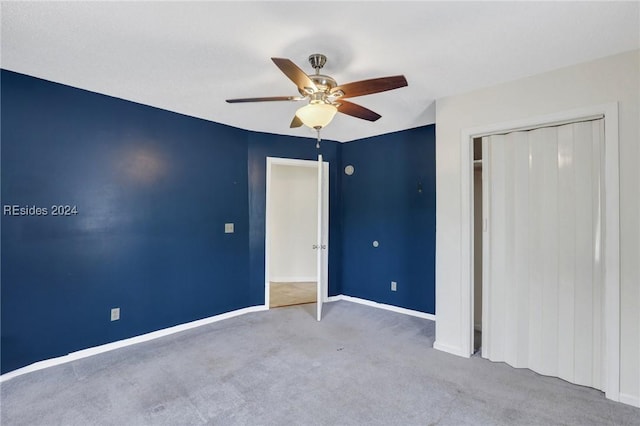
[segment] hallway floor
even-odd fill
[[[315,282],[300,282],[286,283],[270,282],[270,301],[269,306],[270,308],[287,306],[310,303],[315,303],[317,290]]]

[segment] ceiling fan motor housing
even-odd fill
[[[315,70],[317,72],[308,76],[319,91],[305,93],[300,89],[301,94],[310,96],[310,100],[313,101],[320,102],[320,101],[329,103],[326,97],[334,87],[338,86],[336,80],[329,76],[321,74],[318,72],[325,64],[327,60],[326,56],[322,54],[316,53],[309,56],[308,61]]]
[[[304,96],[309,96],[311,100],[325,100],[326,96],[330,94],[331,90],[337,86],[337,83],[332,77],[320,74],[313,75],[308,76],[314,84],[318,90],[308,88],[300,89],[299,87],[299,92]]]
[[[332,77],[320,74],[310,75],[309,77],[314,83],[318,88],[319,90],[327,92],[337,86],[337,83]]]

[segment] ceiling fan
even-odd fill
[[[271,58],[277,67],[297,86],[300,96],[284,96],[249,98],[229,99],[225,102],[232,103],[276,101],[297,101],[308,100],[308,105],[298,109],[289,127],[294,128],[306,125],[318,131],[329,123],[337,112],[370,121],[377,121],[381,116],[375,112],[345,99],[397,89],[408,85],[405,77],[401,75],[369,79],[340,85],[331,77],[320,73],[327,60],[326,56],[322,54],[311,54],[308,59],[311,65],[315,70],[315,74],[308,75],[290,60],[285,58]]]

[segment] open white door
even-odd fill
[[[324,292],[324,288],[326,284],[326,275],[323,266],[323,257],[326,250],[326,245],[323,239],[323,226],[324,222],[323,217],[324,207],[323,203],[324,185],[324,164],[322,159],[322,155],[318,155],[318,170],[317,213],[317,236],[315,248],[316,248],[317,272],[317,320],[320,321],[322,316],[322,308]]]
[[[312,193],[313,181],[308,183],[312,186],[304,189],[309,192],[311,199],[304,199],[306,204],[316,203],[318,208],[317,217],[313,219],[313,213],[309,212],[311,222],[316,224],[316,233],[312,233],[310,241],[307,233],[305,248],[316,250],[316,273],[309,271],[304,273],[305,282],[316,280],[317,284],[317,301],[318,299],[317,318],[321,318],[322,303],[328,299],[328,254],[329,240],[328,236],[329,222],[329,196],[328,192],[329,168],[328,162],[323,162],[320,155],[318,161],[267,157],[266,198],[265,221],[265,306],[270,306],[270,286],[273,256],[272,249],[273,227],[271,218],[274,213],[273,207],[278,200],[274,199],[272,177],[277,166],[301,167],[311,171],[316,167],[317,183],[317,192],[315,200]]]

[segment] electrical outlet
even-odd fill
[[[397,289],[397,282],[393,281],[391,281],[391,291],[396,291]]]
[[[225,233],[234,233],[234,223],[225,223]]]
[[[111,311],[111,321],[115,321],[120,319],[120,308],[112,308]]]

